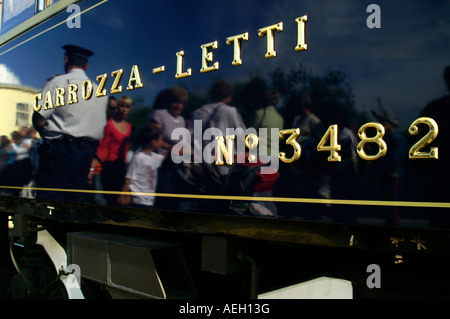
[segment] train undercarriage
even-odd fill
[[[448,233],[444,231],[359,225],[333,224],[304,221],[261,219],[209,214],[195,214],[164,211],[143,211],[139,209],[118,210],[94,205],[74,205],[59,203],[46,204],[19,199],[9,205],[9,199],[5,199],[4,205],[15,210],[5,209],[14,225],[9,234],[9,251],[17,273],[13,278],[11,288],[12,298],[50,299],[129,298],[174,299],[215,299],[340,298],[448,298],[450,278],[447,273],[449,257],[445,249]],[[90,214],[90,221],[84,218]]]

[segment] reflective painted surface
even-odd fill
[[[184,124],[174,132],[165,132],[163,140],[168,144],[165,162],[158,170],[154,191],[128,191],[128,196],[155,196],[154,207],[173,210],[338,222],[440,228],[449,228],[449,137],[447,121],[450,103],[443,70],[449,65],[448,54],[450,47],[449,4],[445,1],[412,1],[404,2],[378,1],[375,6],[358,2],[261,1],[253,3],[229,1],[219,3],[170,1],[162,3],[111,1],[80,1],[75,10],[64,11],[0,47],[0,96],[2,117],[8,120],[1,134],[11,138],[11,132],[31,123],[31,111],[76,107],[80,101],[96,101],[105,96],[130,96],[134,105],[126,119],[133,127],[129,148],[135,156],[139,151],[139,134],[145,126],[158,120],[156,109],[178,109],[175,121],[182,117]],[[73,84],[68,90],[41,91],[50,77],[64,73],[64,51],[60,48],[66,44],[76,44],[93,51],[86,73],[89,77],[80,85]],[[16,196],[33,196],[40,189],[5,161],[1,185],[3,192]],[[219,79],[232,85],[233,95],[225,104],[235,107],[237,113],[197,111],[203,106],[214,104],[209,91]],[[159,104],[161,93],[176,86],[184,88],[188,95],[179,106],[169,105],[172,100]],[[92,177],[84,190],[90,202],[100,203],[96,195],[111,192],[119,196],[124,189],[102,189]],[[241,118],[243,125],[234,128],[237,116]],[[109,205],[130,204],[116,201]]]

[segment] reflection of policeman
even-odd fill
[[[42,188],[75,189],[85,189],[87,184],[87,178],[97,142],[103,135],[103,128],[106,122],[106,115],[107,97],[95,97],[96,88],[94,82],[92,87],[93,96],[88,98],[82,94],[83,84],[88,78],[85,72],[87,68],[88,57],[92,56],[93,52],[84,48],[73,45],[65,45],[65,68],[66,74],[54,77],[46,84],[42,92],[43,106],[33,116],[33,124],[45,141],[40,149],[41,160],[37,180],[37,187]],[[46,199],[72,201],[85,201],[85,194],[81,193],[62,191],[38,191],[37,198]]]

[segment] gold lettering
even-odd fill
[[[69,84],[68,89],[69,89],[68,94],[68,104],[71,104],[78,103],[77,95],[78,87],[76,84]]]
[[[202,53],[202,67],[200,71],[202,73],[210,72],[211,71],[218,70],[219,68],[219,62],[216,62],[211,66],[208,65],[208,62],[213,62],[213,53],[208,51],[209,48],[216,49],[218,48],[218,43],[219,42],[215,41],[213,42],[201,45]]]
[[[438,147],[431,147],[428,152],[420,151],[435,140],[438,134],[439,130],[438,126],[434,119],[427,117],[421,117],[413,122],[409,128],[409,133],[413,135],[419,135],[419,129],[418,124],[424,124],[428,126],[429,130],[421,139],[410,148],[409,155],[409,159],[423,159],[425,158],[438,159]]]
[[[45,96],[44,103],[44,110],[51,109],[53,108],[53,104],[51,91],[47,91]]]
[[[415,243],[416,243],[417,250],[422,250],[420,249],[427,250],[427,246],[424,245],[427,244],[427,241],[420,238],[420,235],[419,235],[414,239],[410,240],[410,242]]]
[[[308,20],[308,19],[307,15],[304,15],[304,16],[296,18],[295,21],[297,22],[298,26],[298,35],[297,46],[295,47],[295,51],[303,51],[307,50],[307,45],[305,42],[305,24]]]
[[[218,141],[216,165],[220,166],[224,164],[223,157],[225,157],[226,162],[229,166],[233,164],[233,155],[234,143],[235,135],[231,135],[226,137],[227,141],[227,146],[225,146],[224,140],[223,136],[220,136],[216,137],[217,142]]]
[[[42,93],[38,93],[40,94],[35,95],[34,100],[33,108],[35,112],[39,112],[41,109],[41,105],[38,104],[38,101],[42,99]]]
[[[133,65],[132,68],[128,83],[127,90],[132,90],[136,88],[141,88],[144,86],[142,82],[139,68],[137,65]],[[133,82],[135,83],[134,88],[133,86]]]
[[[361,140],[357,146],[357,152],[360,157],[364,160],[368,160],[368,161],[377,159],[385,156],[387,152],[387,145],[383,138],[385,134],[385,129],[383,125],[379,123],[375,122],[371,122],[365,124],[361,126],[358,132],[358,136],[359,136]],[[365,150],[365,145],[369,143],[378,145],[378,151],[376,155],[367,154]],[[376,133],[373,137],[369,137],[366,132],[368,128],[376,129]]]
[[[121,84],[119,87],[118,84],[119,84],[123,73],[123,69],[118,69],[120,70],[113,71],[111,74],[115,79],[112,86],[111,90],[111,94],[116,94],[122,92],[122,88]]]
[[[341,157],[338,152],[339,151],[341,150],[341,146],[338,142],[338,125],[334,124],[335,125],[330,125],[328,129],[324,135],[323,136],[316,148],[318,152],[319,151],[329,151],[330,155],[327,160],[331,162],[339,162],[341,161]],[[329,145],[325,144],[329,141]]]
[[[232,64],[233,66],[237,66],[242,64],[243,62],[241,58],[241,50],[240,43],[241,45],[241,40],[248,41],[249,37],[249,36],[248,32],[245,33],[229,37],[226,40],[227,45],[235,44],[234,45],[234,58]]]
[[[88,100],[92,97],[93,91],[93,84],[91,80],[86,80],[83,82],[82,89],[82,96],[84,100]]]
[[[184,51],[180,51],[176,53],[177,59],[177,71],[175,77],[176,79],[192,76],[192,69],[190,68],[188,68],[186,72],[183,72],[183,58],[185,54],[185,52]]]
[[[391,244],[396,246],[398,248],[400,242],[405,242],[405,238],[394,237],[390,237],[391,243]]]
[[[100,75],[96,77],[96,79],[99,83],[99,85],[96,93],[96,97],[100,97],[108,95],[107,94],[106,88],[105,90],[104,88],[107,78],[107,73]]]
[[[57,107],[66,105],[65,104],[65,97],[64,99],[65,89],[63,88],[57,88],[56,90],[55,105]]]
[[[265,37],[263,36],[267,34],[267,51],[265,55],[266,59],[276,57],[277,53],[274,48],[275,44],[274,31],[280,32],[283,31],[283,22],[282,22],[266,27],[262,28],[258,30],[258,36],[261,37]]]
[[[161,66],[153,69],[153,74],[155,74],[160,73],[165,71],[165,66]]]
[[[256,149],[259,143],[259,139],[257,135],[253,133],[250,133],[245,139],[245,145],[249,150],[253,150]],[[256,162],[257,157],[253,154],[249,154],[248,157],[249,162],[252,163]],[[251,144],[250,142],[251,139]]]
[[[293,156],[291,158],[287,158],[285,152],[281,152],[278,154],[280,160],[286,163],[292,163],[299,159],[299,158],[301,154],[301,148],[300,144],[299,144],[296,139],[300,134],[300,130],[301,129],[297,128],[295,129],[291,129],[281,130],[279,133],[279,138],[284,138],[284,134],[285,135],[289,134],[290,135],[286,141],[286,144],[292,146],[294,150]]]

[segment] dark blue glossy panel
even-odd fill
[[[109,74],[105,87],[109,95],[117,97],[128,94],[133,100],[133,110],[127,119],[133,126],[132,142],[137,143],[138,133],[153,112],[155,98],[164,89],[179,86],[187,89],[188,95],[182,114],[188,121],[195,110],[210,102],[208,92],[215,80],[224,80],[234,86],[233,100],[229,104],[236,107],[248,129],[254,127],[259,136],[258,117],[265,116],[258,112],[267,89],[276,89],[280,97],[276,108],[284,120],[282,129],[296,128],[294,96],[306,92],[311,96],[312,111],[321,121],[320,133],[315,138],[300,142],[302,153],[297,161],[288,164],[278,160],[278,151],[270,163],[276,174],[262,174],[263,181],[251,183],[245,173],[255,172],[245,165],[234,165],[231,174],[213,179],[213,174],[202,163],[170,165],[173,171],[159,176],[157,184],[165,184],[167,191],[157,190],[155,207],[213,213],[262,215],[277,218],[300,218],[324,221],[370,223],[420,227],[448,227],[449,202],[448,131],[446,120],[450,107],[447,88],[443,76],[444,68],[449,65],[450,33],[449,21],[450,7],[447,1],[409,1],[405,2],[377,1],[375,7],[360,1],[260,1],[256,2],[224,1],[213,3],[206,1],[168,1],[155,3],[147,1],[85,1],[77,3],[81,16],[73,17],[71,12],[63,12],[28,32],[0,47],[0,81],[6,85],[35,88],[38,92],[50,77],[64,72],[63,45],[71,42],[93,50],[87,74],[94,81],[98,75]],[[359,155],[356,149],[361,140],[357,131],[364,123],[379,122],[385,130],[386,155],[375,160]],[[420,150],[426,153],[433,147],[438,147],[438,159],[409,159],[410,148],[428,131],[428,125],[420,124],[420,136],[408,133],[409,126],[420,117],[434,118],[439,129],[437,138]],[[329,151],[318,152],[316,148],[328,128],[337,124],[341,162],[328,162]],[[259,38],[257,30],[283,22],[283,31],[274,31],[276,57],[267,59],[267,34]],[[202,73],[202,45],[215,41],[219,44],[217,49],[207,49],[213,55],[208,65],[219,62],[218,70]],[[240,41],[242,65],[233,66],[233,45],[227,45],[226,38],[248,32],[248,41]],[[305,15],[309,18],[305,25],[307,50],[298,52],[299,23],[295,19]],[[136,64],[144,87],[126,90],[132,69]],[[114,78],[111,73],[123,68],[122,93],[111,94]],[[177,54],[184,50],[182,71],[192,68],[192,76],[177,79]],[[286,138],[274,141],[272,146],[291,155],[292,147],[286,144]],[[376,142],[367,142],[367,153],[376,154],[380,147]],[[425,109],[428,103],[444,96],[442,106]],[[381,105],[395,129],[376,114],[382,112]],[[162,66],[165,72],[154,74],[152,70]],[[241,191],[232,181],[246,184]],[[370,137],[376,134],[369,128],[366,132]],[[216,171],[217,166],[213,164],[208,168]],[[301,131],[299,141],[306,131]],[[257,196],[254,201],[247,196]]]

